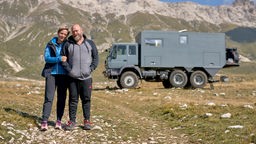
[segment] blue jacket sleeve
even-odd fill
[[[46,63],[57,63],[61,61],[61,57],[60,56],[58,57],[52,57],[50,54],[50,47],[48,46],[46,46],[44,54],[44,58]]]

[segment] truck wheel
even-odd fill
[[[202,71],[198,71],[200,70],[196,71],[195,71],[191,74],[190,79],[191,86],[194,88],[202,88],[206,85],[207,81],[207,75]]]
[[[137,75],[133,72],[127,71],[128,72],[124,72],[121,76],[120,80],[120,84],[122,88],[136,88],[138,84],[138,79]]]
[[[171,85],[176,88],[181,88],[185,87],[188,81],[188,78],[185,72],[181,70],[175,70],[171,72],[169,79]]]
[[[117,85],[121,90],[123,88],[120,81],[121,81],[120,78],[117,80]]]
[[[165,89],[166,88],[171,88],[172,86],[169,80],[166,80],[162,81],[162,83]]]

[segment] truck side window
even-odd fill
[[[181,44],[187,44],[188,42],[188,36],[186,35],[181,35],[179,38],[180,45]]]
[[[155,39],[147,38],[149,39],[145,39],[145,41],[144,41],[146,45],[151,46],[158,47],[162,47],[162,40],[160,39]]]
[[[136,46],[132,45],[130,45],[129,48],[129,55],[136,55]]]
[[[127,54],[126,45],[118,45],[117,54],[118,55],[126,55]]]

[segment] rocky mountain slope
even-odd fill
[[[57,27],[64,22],[71,26],[74,23],[80,23],[85,29],[85,33],[96,42],[99,50],[101,51],[109,47],[112,42],[130,41],[134,41],[134,36],[140,31],[146,29],[176,30],[187,29],[191,31],[224,32],[240,27],[249,27],[255,29],[256,25],[256,19],[255,4],[249,0],[237,0],[231,5],[226,5],[215,7],[199,5],[195,3],[188,2],[182,3],[166,3],[156,0],[66,0],[0,0],[0,17],[2,21],[0,21],[0,57],[0,75],[9,75],[28,76],[28,72],[30,77],[38,77],[43,64],[42,56],[46,42],[54,35]]]
[[[176,3],[164,3],[157,0],[123,0],[113,1],[113,0],[81,1],[65,0],[64,3],[68,3],[72,6],[91,13],[98,13],[103,16],[112,13],[117,17],[122,15],[126,16],[135,13],[139,11],[144,13],[157,14],[174,18],[183,19],[187,21],[195,21],[193,20],[209,22],[209,23],[216,24],[228,23],[235,24],[241,26],[247,26],[256,27],[256,16],[255,5],[253,1],[247,0],[237,0],[230,6],[225,5],[216,7],[200,5],[192,2]]]

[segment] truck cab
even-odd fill
[[[110,49],[109,53],[105,62],[105,67],[106,71],[105,72],[105,76],[109,77],[110,76],[114,78],[117,78],[123,68],[137,66],[139,62],[138,59],[138,44],[136,43],[114,43]]]

